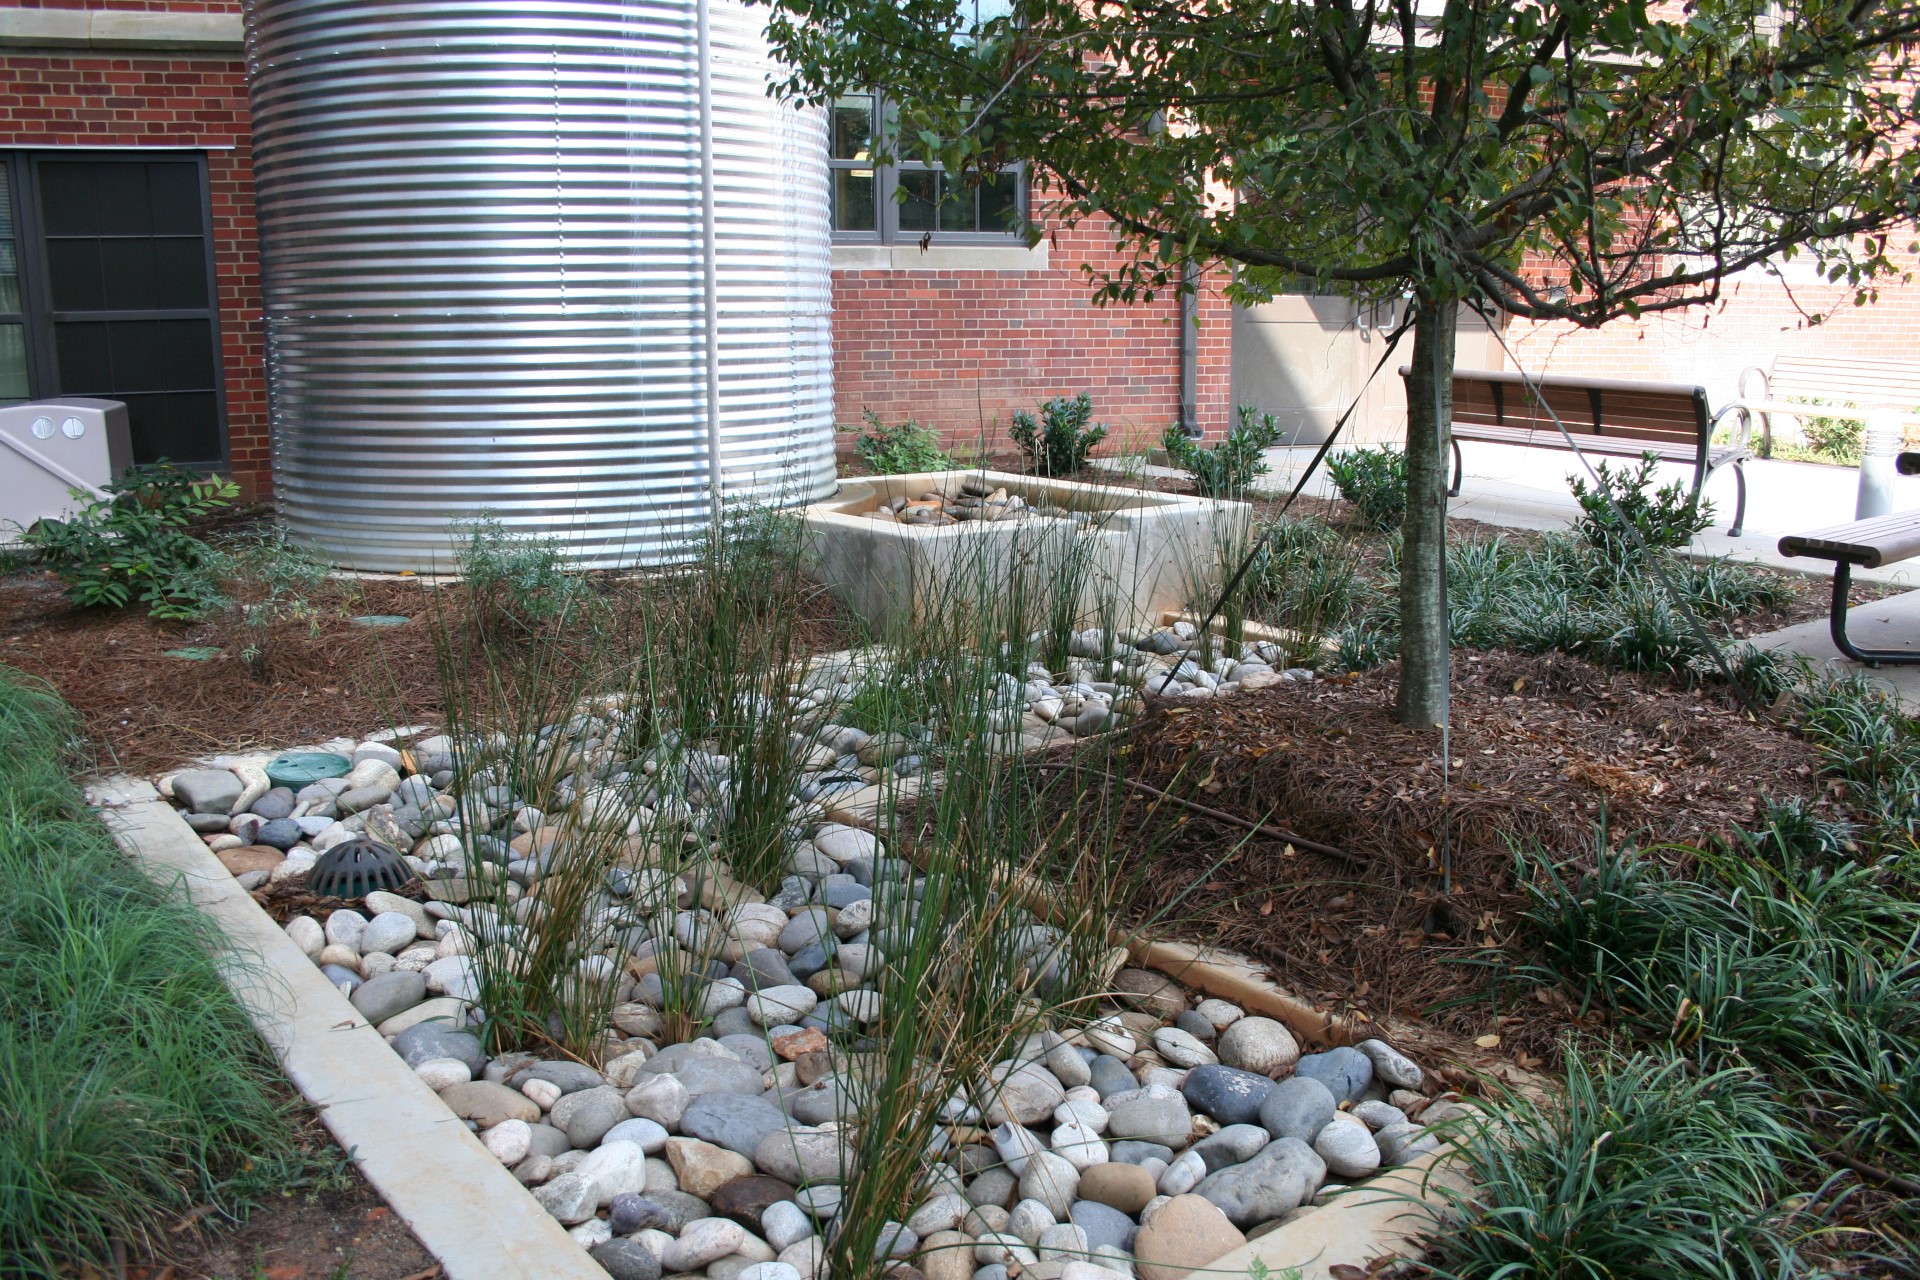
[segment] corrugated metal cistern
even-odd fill
[[[727,0],[251,0],[246,13],[277,504],[291,535],[335,562],[366,570],[448,569],[452,521],[490,510],[511,528],[558,537],[583,568],[659,563],[677,559],[710,521],[716,499],[792,504],[817,498],[833,487],[829,240],[823,115],[771,99],[763,14]]]

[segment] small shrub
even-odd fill
[[[886,426],[874,411],[868,410],[863,414],[868,428],[861,432],[855,444],[856,451],[873,473],[884,475],[946,470],[952,467],[951,457],[940,448],[937,433],[910,419],[897,426]]]
[[[1257,478],[1269,472],[1261,451],[1278,443],[1283,434],[1273,414],[1258,414],[1252,405],[1239,406],[1237,423],[1222,441],[1203,449],[1177,425],[1168,427],[1161,443],[1172,465],[1190,473],[1197,493],[1203,497],[1237,498],[1244,494]]]
[[[494,514],[483,512],[472,520],[455,522],[456,562],[474,605],[472,616],[484,634],[498,636],[506,627],[526,631],[559,617],[578,601],[583,580],[566,572],[563,549],[557,541],[508,530]]]
[[[138,601],[157,619],[192,620],[220,605],[222,599],[202,572],[211,551],[189,529],[214,511],[229,505],[239,492],[237,485],[218,477],[205,478],[164,463],[132,467],[105,488],[111,497],[89,502],[69,520],[40,520],[24,532],[23,539],[64,584],[69,598],[83,607],[123,608]],[[85,491],[73,490],[75,499],[85,499]]]
[[[1864,437],[1865,422],[1860,417],[1824,416],[1803,416],[1799,421],[1802,437],[1807,447],[1816,454],[1824,456],[1841,465],[1857,466],[1860,460]],[[1808,401],[1809,404],[1826,404],[1830,402]],[[1856,406],[1845,405],[1833,407],[1852,408]]]
[[[1407,472],[1404,452],[1390,445],[1352,450],[1326,459],[1328,471],[1343,499],[1352,504],[1365,527],[1382,531],[1398,529],[1404,521],[1407,497]]]
[[[1106,425],[1091,425],[1093,406],[1090,394],[1082,393],[1075,397],[1050,399],[1042,404],[1039,419],[1024,411],[1015,414],[1008,434],[1025,455],[1032,470],[1041,475],[1060,476],[1076,473],[1084,467],[1090,450],[1108,435]]]
[[[1679,479],[1654,489],[1654,473],[1659,460],[1650,453],[1643,455],[1637,467],[1612,471],[1604,460],[1596,466],[1597,485],[1591,489],[1579,476],[1569,476],[1570,489],[1583,510],[1575,529],[1586,542],[1618,563],[1629,563],[1646,551],[1676,550],[1688,546],[1694,536],[1712,524],[1712,503],[1693,498]]]

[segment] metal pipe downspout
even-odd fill
[[[1202,434],[1197,411],[1197,293],[1199,273],[1190,259],[1182,265],[1179,329],[1179,367],[1180,427],[1186,435],[1197,438]]]
[[[704,322],[706,446],[711,519],[717,523],[721,513],[722,477],[719,328],[715,172],[713,121],[712,57],[709,0],[696,0],[697,82]]]

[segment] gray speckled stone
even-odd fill
[[[1295,1077],[1314,1079],[1325,1085],[1338,1101],[1358,1101],[1365,1092],[1373,1077],[1373,1066],[1368,1057],[1356,1049],[1342,1046],[1322,1053],[1302,1056],[1295,1066]]]
[[[1196,1187],[1195,1192],[1215,1205],[1238,1227],[1244,1229],[1279,1216],[1307,1201],[1326,1177],[1327,1164],[1310,1146],[1294,1138],[1282,1138],[1269,1145],[1251,1160],[1211,1174]]]
[[[1277,1083],[1260,1108],[1260,1124],[1276,1137],[1291,1138],[1308,1144],[1332,1118],[1337,1109],[1336,1099],[1326,1086],[1316,1079],[1296,1076]]]

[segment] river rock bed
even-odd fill
[[[770,895],[734,876],[711,838],[727,819],[727,760],[696,743],[677,746],[672,758],[620,759],[623,707],[602,704],[536,735],[570,763],[540,808],[512,790],[485,745],[419,732],[329,746],[348,758],[348,772],[298,788],[272,786],[257,759],[170,774],[159,784],[237,880],[263,900],[296,892],[327,849],[369,839],[401,852],[416,881],[286,920],[290,937],[482,1142],[617,1280],[700,1274],[719,1280],[821,1280],[877,1057],[893,1028],[878,981],[899,931],[918,928],[929,879],[869,830],[823,819],[833,794],[937,762],[937,738],[865,733],[829,719],[855,674],[843,668],[808,686],[783,877]],[[1329,1201],[1344,1187],[1438,1148],[1420,1121],[1429,1103],[1422,1069],[1380,1040],[1306,1055],[1286,1024],[1188,991],[1154,971],[1105,968],[1098,1003],[1025,1037],[979,1078],[954,1082],[924,1157],[923,1194],[881,1230],[881,1252],[899,1279],[1169,1280]],[[606,984],[609,1023],[582,1058],[486,1051],[477,952],[545,919],[541,885],[578,824],[611,816],[629,851],[604,869],[578,922],[578,981]],[[1115,727],[1140,681],[1188,675],[1195,697],[1296,678],[1251,653],[1216,675],[1187,656],[1195,637],[1176,628],[1137,636],[1114,658],[1100,632],[1075,636],[1075,650],[1132,680],[1102,688],[1091,666],[1004,689],[1023,741],[1033,722],[1084,734]],[[1035,973],[1065,973],[1069,939],[1050,923],[1017,908],[1000,920]],[[671,827],[685,852],[664,862],[658,831]]]
[[[868,977],[882,960],[872,942],[875,873],[912,891],[914,877],[867,831],[828,823],[794,849],[808,901],[766,901],[738,886],[734,905],[710,911],[680,885],[679,931],[717,923],[727,941],[698,982],[698,1006],[713,1019],[695,1038],[671,1044],[661,1010],[663,985],[642,954],[630,960],[594,1065],[515,1052],[489,1057],[474,1029],[473,930],[484,928],[484,907],[372,892],[356,907],[292,918],[285,929],[448,1106],[615,1278],[702,1274],[720,1280],[823,1278],[823,1249],[855,1151],[842,1135],[861,1122],[861,1056],[887,1028]],[[1436,1147],[1418,1120],[1429,1103],[1422,1070],[1380,1040],[1306,1055],[1286,1025],[1218,999],[1199,999],[1156,972],[1120,970],[1104,1016],[1039,1035],[946,1106],[944,1138],[927,1163],[925,1198],[882,1234],[902,1280],[1007,1280],[1014,1275],[1073,1280],[1168,1280],[1328,1201],[1339,1189]]]

